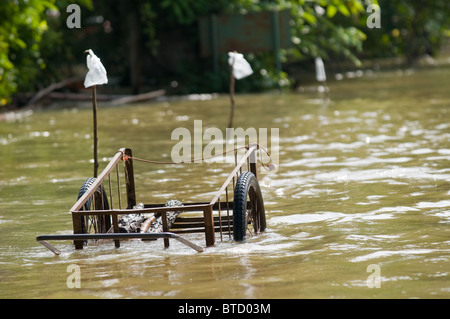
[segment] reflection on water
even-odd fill
[[[224,236],[225,240],[201,254],[175,241],[166,251],[161,241],[146,243],[138,241],[124,242],[119,250],[111,244],[93,244],[82,251],[75,251],[70,242],[54,242],[63,254],[56,258],[34,240],[36,235],[48,233],[71,234],[71,218],[67,212],[74,202],[80,185],[92,172],[91,113],[89,106],[68,105],[47,110],[9,115],[0,125],[1,168],[0,173],[0,297],[167,298],[359,298],[450,297],[449,261],[450,185],[450,156],[449,91],[445,84],[450,74],[448,69],[396,73],[372,73],[368,76],[329,83],[331,104],[324,105],[320,93],[250,95],[237,97],[236,127],[279,128],[279,169],[276,174],[261,174],[260,181],[266,207],[268,232],[238,245]],[[211,97],[205,100],[170,101],[114,108],[100,106],[99,141],[102,168],[120,147],[131,147],[136,157],[163,161],[170,160],[170,150],[176,142],[169,138],[176,127],[193,128],[194,120],[203,120],[203,126],[225,127],[229,109],[228,97]],[[210,199],[230,170],[230,165],[217,163],[151,166],[135,163],[138,202],[157,202],[176,199],[186,202]],[[67,266],[77,264],[81,270],[81,289],[67,288]],[[368,288],[368,265],[380,266],[381,288]],[[203,245],[203,235],[191,235],[189,239]]]

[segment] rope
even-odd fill
[[[272,171],[274,167],[274,166],[271,155],[270,154],[266,149],[258,144],[258,149],[260,148],[266,153],[269,158],[269,161],[266,165],[263,161],[262,154],[262,152],[260,152],[260,160],[263,168],[268,171]]]
[[[171,161],[158,161],[142,159],[137,157],[125,155],[124,151],[122,158],[124,162],[130,159],[141,162],[152,164],[189,164],[197,162],[200,162],[218,157],[223,156],[228,153],[232,152],[236,152],[242,149],[248,149],[249,145],[226,151],[209,157],[203,157],[203,155],[201,159],[193,159],[189,161],[183,161],[178,163]],[[271,165],[273,165],[272,159],[270,153],[263,147],[258,144],[255,144],[259,147],[256,149],[260,149],[264,151],[270,159],[268,163],[264,163],[262,158],[262,154],[260,151],[260,158],[262,166],[267,170],[270,170]]]

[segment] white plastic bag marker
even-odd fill
[[[250,65],[245,59],[242,54],[234,52],[230,52],[228,53],[229,57],[229,65],[233,67],[233,76],[238,80],[253,74],[253,71]]]
[[[85,78],[84,85],[86,88],[90,87],[94,85],[99,85],[108,83],[107,73],[99,58],[97,57],[91,49],[89,48],[87,58],[87,66],[89,70]]]
[[[318,56],[315,60],[316,76],[317,81],[320,82],[325,82],[326,80],[326,76],[324,64],[321,58],[319,57]]]

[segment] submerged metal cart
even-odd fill
[[[79,198],[70,210],[73,224],[73,234],[65,235],[39,235],[35,239],[56,254],[61,252],[48,243],[47,240],[73,240],[76,249],[82,249],[88,240],[112,239],[116,248],[120,247],[120,240],[129,239],[140,239],[145,240],[163,238],[165,247],[169,247],[169,239],[174,239],[201,252],[203,248],[181,236],[187,233],[203,232],[205,236],[206,248],[215,245],[216,237],[219,233],[222,240],[227,235],[237,241],[241,241],[249,235],[253,236],[262,232],[266,229],[266,220],[263,200],[257,177],[257,160],[256,151],[260,148],[258,144],[252,144],[245,147],[245,154],[238,160],[237,149],[234,150],[235,162],[234,168],[210,202],[183,203],[179,206],[166,206],[166,204],[143,204],[136,210],[136,192],[133,165],[133,161],[146,161],[133,157],[131,148],[121,148],[98,177],[89,179],[85,182],[80,190]],[[145,214],[152,213],[156,216],[160,216],[162,223],[162,232],[152,233],[124,233],[119,230],[119,217],[129,214]],[[175,220],[169,227],[168,218],[168,212],[179,212]],[[120,166],[123,166],[124,188],[121,180]],[[126,209],[121,206],[125,206],[122,197],[126,197]],[[197,212],[197,216],[191,216],[193,212]]]

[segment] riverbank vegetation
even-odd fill
[[[434,56],[449,37],[450,3],[446,0],[260,0],[139,0],[131,1],[109,0],[45,0],[8,0],[0,3],[0,110],[13,106],[23,106],[40,90],[54,83],[86,74],[84,50],[93,49],[107,68],[110,84],[103,89],[136,94],[153,89],[164,88],[172,94],[219,92],[228,90],[229,74],[226,55],[220,57],[220,73],[213,72],[210,59],[201,57],[199,53],[198,21],[201,17],[224,14],[245,14],[251,12],[287,9],[291,15],[290,27],[292,47],[280,50],[283,72],[278,73],[273,62],[274,52],[248,53],[247,57],[256,73],[238,86],[237,90],[251,92],[266,90],[281,86],[291,87],[302,81],[306,75],[311,73],[314,58],[322,57],[326,65],[347,62],[357,67],[361,65],[361,60],[388,57],[402,57],[409,66],[424,55]],[[68,10],[69,4],[77,4],[80,10],[79,25],[73,25],[74,11]],[[64,88],[73,92],[83,91],[82,81],[74,81]],[[375,9],[377,5],[380,10],[378,25],[373,24]]]

